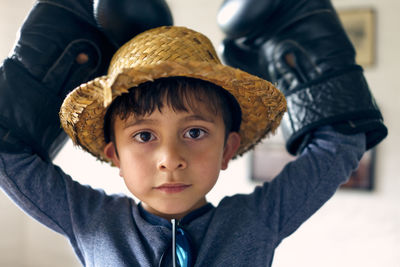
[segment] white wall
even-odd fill
[[[278,248],[273,266],[277,267],[296,266],[357,266],[370,267],[375,266],[400,267],[400,176],[400,169],[398,152],[400,140],[400,123],[396,117],[400,112],[400,84],[398,77],[400,37],[398,33],[400,2],[393,0],[337,0],[333,2],[339,7],[360,6],[374,6],[377,12],[377,58],[375,66],[366,70],[366,76],[384,115],[390,133],[387,139],[378,148],[376,179],[376,189],[372,192],[339,191],[326,205]],[[80,266],[68,244],[63,238],[32,220],[11,203],[4,194],[0,193],[0,266],[11,267]],[[65,171],[83,183],[88,183],[96,187],[105,187],[108,192],[127,192],[116,170],[101,164],[69,143],[57,157],[56,163],[62,165]],[[217,27],[215,18],[218,7],[223,0],[168,0],[173,11],[176,25],[184,25],[205,33],[217,45],[222,36]],[[17,30],[34,0],[0,0],[0,7],[0,57],[4,58],[14,42]],[[233,163],[227,171],[223,172],[217,185],[208,198],[215,204],[222,196],[240,192],[249,192],[254,185],[248,181],[248,158],[245,157]]]

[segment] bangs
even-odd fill
[[[217,86],[211,83],[197,79],[182,77],[170,77],[156,80],[152,82],[146,82],[135,88],[130,89],[129,93],[118,97],[114,102],[116,107],[115,113],[119,115],[120,119],[124,120],[132,114],[139,116],[145,116],[153,113],[156,109],[161,113],[165,104],[176,112],[183,111],[195,111],[198,107],[200,103],[206,105],[216,116],[219,112],[217,107],[221,104],[216,92]]]
[[[140,116],[144,116],[152,114],[157,109],[161,114],[165,104],[176,112],[194,112],[201,106],[206,106],[209,111],[215,115],[221,114],[228,134],[231,130],[238,131],[240,126],[241,116],[240,108],[235,98],[224,89],[212,83],[199,79],[184,77],[170,77],[159,79],[141,84],[137,87],[131,88],[128,93],[123,94],[115,99],[110,106],[106,114],[104,127],[105,139],[107,143],[114,140],[113,126],[117,115],[121,120],[125,120],[131,115]]]

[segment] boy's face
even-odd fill
[[[174,218],[180,219],[191,211],[206,204],[206,195],[215,185],[221,169],[226,169],[229,161],[234,155],[240,144],[240,137],[238,133],[230,133],[225,144],[225,130],[222,115],[214,115],[204,104],[200,104],[196,111],[175,111],[165,104],[161,112],[156,109],[152,114],[141,117],[130,116],[125,120],[121,120],[117,115],[114,126],[115,136],[118,156],[112,143],[108,144],[105,149],[105,153],[120,170],[120,176],[124,178],[125,183],[132,194],[142,201],[143,206],[147,211],[168,219]]]

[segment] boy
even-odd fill
[[[258,188],[251,195],[239,195],[223,199],[217,208],[207,203],[205,196],[215,183],[220,169],[226,168],[231,158],[249,150],[268,133],[275,130],[285,110],[284,96],[268,82],[244,72],[221,65],[209,41],[203,35],[182,27],[162,27],[141,33],[117,51],[111,63],[108,75],[97,78],[75,89],[64,101],[60,114],[63,127],[74,142],[101,160],[109,161],[119,168],[129,190],[141,200],[139,204],[124,196],[108,196],[101,192],[78,184],[51,163],[42,160],[28,148],[16,152],[2,147],[1,183],[4,189],[17,203],[38,220],[68,237],[83,266],[167,266],[175,264],[175,255],[180,266],[262,266],[271,264],[275,247],[328,199],[356,166],[365,148],[365,134],[345,135],[333,131],[331,127],[323,127],[310,133],[310,139],[298,160],[289,164],[275,180]],[[169,219],[179,219],[178,224],[170,223]]]

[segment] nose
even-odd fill
[[[170,145],[166,145],[161,149],[160,156],[158,164],[158,169],[161,171],[173,171],[177,170],[184,169],[187,167],[187,162],[184,157],[183,154],[176,145],[172,144],[168,144]]]

